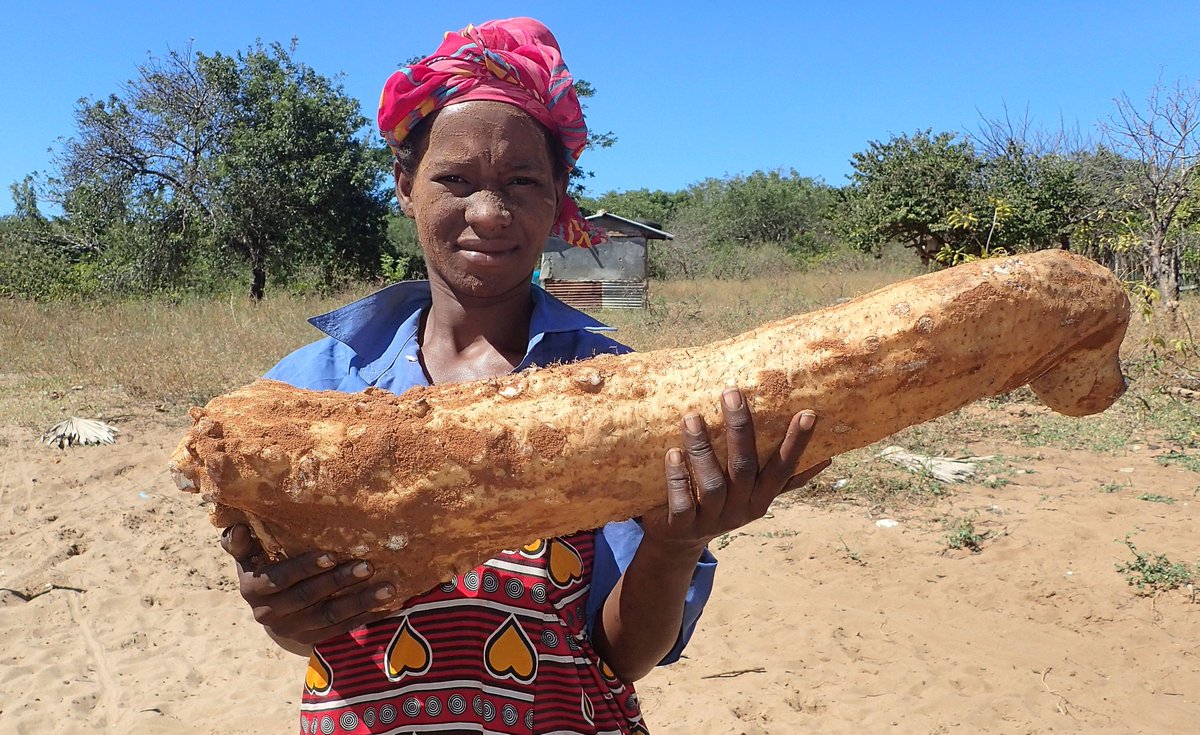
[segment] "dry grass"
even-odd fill
[[[662,349],[706,343],[743,332],[770,321],[832,305],[843,299],[867,293],[888,284],[915,275],[917,270],[898,268],[895,264],[867,259],[850,269],[841,263],[804,272],[787,273],[772,277],[742,281],[700,280],[652,283],[650,289],[650,308],[645,311],[610,310],[596,313],[599,319],[619,329],[615,338],[639,350]]]
[[[157,300],[99,304],[31,303],[0,300],[0,353],[6,356],[0,377],[0,423],[43,429],[66,415],[119,419],[161,411],[179,415],[187,407],[254,379],[289,351],[320,336],[305,320],[362,294],[349,292],[336,299],[278,296],[255,307],[240,297],[173,304]]]

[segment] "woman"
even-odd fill
[[[269,633],[283,648],[310,657],[302,707],[302,732],[646,732],[632,684],[657,665],[677,659],[708,596],[715,562],[705,547],[710,540],[762,515],[779,491],[808,481],[823,465],[792,476],[816,416],[800,413],[769,464],[759,468],[751,418],[739,391],[731,389],[721,397],[728,433],[730,474],[721,469],[700,416],[683,418],[682,446],[664,457],[665,509],[658,515],[511,550],[388,613],[378,611],[394,594],[389,580],[375,580],[368,564],[318,552],[267,565],[257,564],[261,550],[243,525],[226,530],[222,544],[237,560],[241,592]],[[330,336],[289,355],[267,375],[304,388],[356,391],[372,385],[399,393],[412,386],[492,378],[532,366],[628,350],[605,335],[603,325],[557,301],[530,283],[544,243],[550,232],[587,247],[595,238],[566,192],[567,175],[586,144],[586,125],[555,40],[545,27],[531,19],[511,19],[449,33],[437,53],[392,75],[381,99],[380,125],[394,152],[396,191],[401,208],[415,220],[428,267],[429,283],[400,283],[311,322]]]

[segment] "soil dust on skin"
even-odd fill
[[[934,505],[887,512],[858,503],[806,498],[803,490],[778,500],[769,516],[714,544],[721,565],[712,601],[682,662],[655,671],[638,686],[648,723],[655,734],[840,732],[1137,733],[1190,732],[1200,720],[1200,605],[1181,590],[1140,597],[1114,566],[1132,559],[1123,539],[1182,563],[1200,561],[1195,535],[1200,474],[1157,460],[1167,449],[1147,443],[1104,454],[990,443],[969,445],[971,454],[999,456],[985,471],[1006,482],[957,486]],[[39,446],[32,432],[0,428],[0,639],[9,642],[0,656],[0,733],[73,733],[94,730],[168,734],[192,727],[220,733],[293,733],[305,662],[270,643],[235,590],[233,570],[197,497],[177,491],[166,469],[166,459],[187,426],[183,420],[123,427],[116,445],[58,451]],[[947,525],[966,517],[985,538],[980,554],[946,548]],[[1140,501],[1143,492],[1171,498],[1175,503]],[[875,524],[884,516],[899,522],[889,529]]]

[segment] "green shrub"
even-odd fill
[[[1140,551],[1127,537],[1123,542],[1134,557],[1132,561],[1116,564],[1117,572],[1123,574],[1129,584],[1135,586],[1144,594],[1152,594],[1193,584],[1196,572],[1187,564],[1170,561],[1165,555]]]
[[[54,248],[36,244],[15,233],[0,231],[0,297],[39,300],[51,299],[62,289],[61,285],[70,279],[71,264],[65,256]]]
[[[988,532],[981,533],[977,531],[971,518],[963,517],[953,524],[945,537],[945,541],[948,547],[954,549],[967,549],[974,553],[981,552],[981,544],[988,536]]]

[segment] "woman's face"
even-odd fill
[[[510,104],[488,101],[473,101],[444,108],[434,119],[420,161],[411,177],[397,170],[397,195],[404,211],[415,220],[432,281],[445,285],[458,296],[495,297],[527,285],[558,213],[565,190],[565,177],[557,179],[544,131],[534,119]]]

